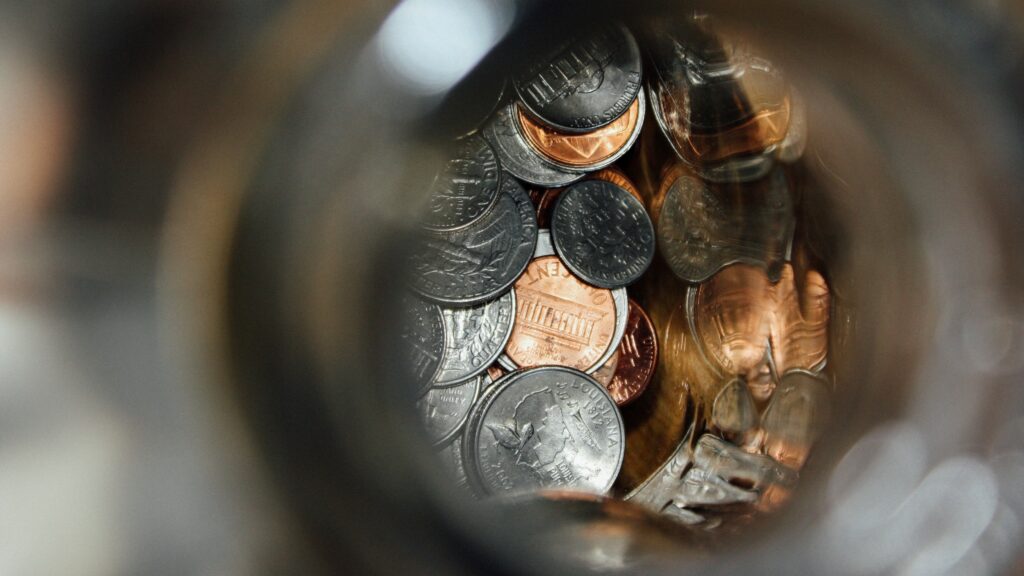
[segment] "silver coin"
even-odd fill
[[[457,488],[462,489],[469,490],[468,481],[463,461],[461,437],[458,437],[444,445],[437,453],[442,468],[449,476]]]
[[[493,299],[508,289],[526,268],[536,245],[537,229],[535,209],[522,185],[512,177],[504,177],[502,181],[502,193],[495,208],[478,222],[467,228],[446,234],[426,233],[410,255],[411,279],[413,288],[425,297],[442,304],[468,306]]]
[[[777,169],[763,179],[747,183],[710,184],[689,175],[682,175],[673,183],[666,195],[656,226],[659,249],[672,271],[681,279],[695,283],[704,281],[726,265],[739,262],[765,266],[772,281],[777,280],[783,265],[790,257],[795,220],[792,197],[783,170]]]
[[[643,205],[629,192],[612,183],[600,180],[588,180],[571,186],[559,196],[552,215],[551,236],[558,255],[570,270],[585,282],[603,288],[620,288],[635,282],[647,269],[653,260],[655,249],[654,229]]]
[[[553,128],[567,132],[589,132],[611,123],[625,112],[633,102],[641,88],[641,55],[638,45],[628,30],[618,24],[608,24],[588,29],[553,46],[531,64],[514,76],[514,85],[521,100],[531,114]]]
[[[445,349],[445,334],[441,309],[434,304],[428,303],[412,296],[405,296],[400,303],[402,313],[399,340],[402,347],[402,378],[407,380],[417,397],[422,396],[429,388],[439,369]]]
[[[502,168],[520,179],[533,184],[549,188],[561,187],[573,183],[584,176],[583,172],[565,170],[557,167],[547,161],[534,150],[524,138],[514,118],[514,102],[508,105],[500,107],[493,118],[485,125],[482,134],[491,144],[498,156]]]
[[[483,217],[495,204],[499,196],[502,175],[496,154],[485,139],[476,134],[462,138],[458,141],[444,169],[436,176],[429,195],[427,209],[422,222],[426,229],[438,231],[451,231],[465,227]]]
[[[442,362],[434,382],[434,387],[442,387],[457,384],[482,372],[497,359],[510,337],[515,316],[516,304],[514,289],[509,289],[504,295],[490,302],[467,308],[442,308],[447,343]]]
[[[481,402],[478,415],[464,436],[464,457],[470,482],[486,494],[521,494],[546,489],[574,490],[601,494],[608,491],[617,477],[623,461],[625,434],[623,422],[617,406],[602,386],[581,372],[561,367],[541,367],[518,373],[490,391],[486,399]]]
[[[469,379],[457,385],[443,388],[431,388],[417,403],[417,409],[428,438],[431,443],[437,446],[443,445],[454,438],[461,431],[478,396],[485,376],[480,375]]]

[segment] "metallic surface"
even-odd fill
[[[425,302],[413,296],[406,296],[401,303],[401,317],[402,322],[399,334],[399,338],[404,349],[400,351],[399,357],[402,364],[402,376],[413,388],[417,397],[423,395],[429,388],[441,364],[446,345],[443,317],[440,309],[437,305]]]
[[[428,229],[440,231],[457,230],[478,220],[494,206],[501,189],[502,173],[494,151],[484,138],[472,134],[459,140],[444,168],[436,177],[428,196],[428,205],[423,217],[423,225]]]
[[[466,434],[464,450],[470,464],[470,478],[482,491],[492,494],[513,494],[553,488],[602,493],[610,488],[621,466],[624,446],[624,428],[618,409],[604,388],[583,373],[562,367],[542,367],[520,373],[499,384],[480,407],[480,414]]]
[[[511,333],[516,309],[515,291],[510,290],[495,300],[467,308],[442,308],[445,330],[446,348],[441,365],[433,383],[435,387],[455,384],[482,372],[497,359],[504,348]]]
[[[625,333],[614,357],[618,359],[611,380],[606,386],[618,406],[623,406],[635,400],[645,391],[651,380],[657,367],[658,351],[657,337],[652,323],[646,312],[634,301],[630,299],[627,325]]]
[[[546,187],[558,187],[570,184],[584,176],[577,171],[570,171],[557,167],[540,155],[525,139],[514,116],[517,103],[512,102],[500,107],[495,114],[483,127],[482,134],[491,144],[497,154],[502,168],[516,177],[529,183]]]
[[[483,387],[485,377],[481,375],[472,377],[456,385],[442,388],[432,387],[416,404],[429,442],[436,446],[443,446],[460,433],[467,420],[471,408]]]
[[[635,282],[647,269],[655,255],[654,230],[646,211],[640,201],[623,188],[609,182],[594,179],[572,185],[560,195],[552,216],[551,235],[556,250],[563,261],[575,274],[588,283],[605,288],[620,288]]]

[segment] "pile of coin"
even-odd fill
[[[821,374],[827,363],[831,303],[829,285],[820,271],[793,260],[797,208],[789,171],[802,155],[804,127],[797,97],[773,66],[715,34],[704,16],[671,27],[661,23],[636,36],[619,23],[588,28],[541,51],[510,75],[508,93],[478,130],[459,139],[429,191],[425,214],[408,257],[410,276],[403,338],[409,351],[408,373],[427,437],[457,481],[478,496],[531,493],[553,489],[603,494],[611,490],[623,465],[628,424],[619,408],[637,400],[654,378],[685,380],[697,417],[673,458],[626,498],[692,524],[706,523],[713,506],[743,503],[766,509],[790,488],[824,422],[832,383]],[[673,339],[687,339],[700,354],[690,359],[659,358],[659,341],[677,348]],[[649,104],[662,136],[636,147]],[[655,185],[636,186],[627,171],[661,174]],[[649,289],[666,273],[674,277],[668,291]],[[667,328],[677,308],[687,319]],[[645,53],[652,75],[643,76]]]

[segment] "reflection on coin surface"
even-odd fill
[[[742,184],[708,184],[689,174],[682,174],[671,184],[661,202],[656,227],[659,250],[677,277],[690,282],[701,282],[726,265],[737,262],[761,265],[776,273],[789,256],[794,228],[793,204],[783,170],[778,169],[759,181]]]
[[[505,177],[502,183],[502,191],[497,204],[483,219],[466,228],[446,234],[428,233],[413,249],[410,259],[413,287],[424,296],[443,304],[469,305],[489,300],[504,292],[523,271],[534,251],[537,235],[536,218],[533,206],[526,192],[514,178]]]
[[[434,382],[435,387],[455,384],[482,372],[495,360],[504,348],[511,333],[515,310],[515,292],[511,289],[496,300],[468,308],[442,308],[447,344],[441,365]]]
[[[411,387],[418,397],[426,392],[437,372],[441,363],[445,347],[445,334],[441,310],[438,306],[423,301],[413,296],[406,296],[401,299],[400,305],[402,313],[399,337],[402,347],[403,377],[408,379]]]
[[[618,406],[624,405],[634,400],[646,389],[652,378],[657,365],[658,347],[654,326],[647,314],[636,302],[630,299],[627,327],[616,353],[618,360],[611,382],[606,386]]]
[[[456,230],[472,223],[488,212],[494,205],[498,197],[502,178],[496,154],[484,138],[475,135],[460,139],[445,167],[436,177],[430,192],[426,214],[423,219],[423,224],[427,229],[445,231]]]
[[[560,167],[578,170],[596,170],[607,166],[625,154],[635,141],[641,129],[645,112],[645,98],[642,91],[637,99],[629,108],[627,113],[606,126],[595,131],[580,134],[560,132],[530,118],[522,109],[518,109],[517,120],[522,134],[530,145],[550,161]]]
[[[605,126],[621,116],[635,99],[641,88],[641,55],[638,45],[628,30],[619,25],[609,24],[594,28],[579,27],[583,32],[554,46],[534,62],[515,75],[514,82],[517,93],[532,115],[551,126],[567,132],[587,132]]]
[[[506,349],[507,356],[519,367],[558,365],[584,370],[599,366],[599,362],[612,343],[616,324],[615,305],[610,290],[591,287],[577,279],[556,256],[546,256],[531,261],[524,274],[515,284],[518,306],[513,331]]]
[[[573,172],[559,168],[547,161],[525,140],[514,117],[516,104],[512,103],[500,108],[495,115],[485,126],[483,134],[492,145],[499,158],[502,169],[527,182],[546,187],[557,187],[567,185],[580,179],[584,174],[577,172]]]
[[[493,393],[481,401],[480,412],[466,432],[464,449],[471,479],[482,492],[493,494],[515,494],[547,489],[564,489],[603,493],[610,489],[621,467],[625,436],[621,415],[607,391],[591,378],[577,371],[560,367],[544,367],[525,371],[492,388]]]
[[[551,233],[555,248],[567,266],[583,280],[598,287],[613,288],[623,287],[639,279],[653,260],[655,250],[653,227],[642,204],[627,191],[612,183],[599,180],[588,180],[573,185],[560,195],[552,214]]]
[[[764,271],[758,267],[736,264],[727,267],[691,292],[694,296],[690,314],[694,337],[702,351],[713,367],[728,375],[746,375],[757,369],[766,356],[775,304],[771,291],[771,285]]]
[[[417,409],[430,442],[435,445],[442,445],[450,440],[462,430],[473,404],[477,398],[485,377],[481,375],[469,379],[457,385],[443,388],[431,388],[417,403]]]

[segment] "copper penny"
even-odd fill
[[[580,169],[591,168],[613,159],[632,143],[637,133],[637,128],[642,118],[641,103],[642,98],[636,98],[628,111],[610,124],[592,132],[581,134],[562,133],[541,124],[529,117],[521,108],[517,106],[517,115],[523,134],[531,145],[544,156],[559,165]]]
[[[506,348],[506,354],[519,367],[558,365],[586,371],[594,367],[611,345],[615,330],[616,318],[614,301],[610,290],[592,287],[577,279],[555,255],[533,259],[515,286],[518,301],[517,314],[511,336]]]
[[[765,272],[759,267],[742,264],[736,264],[725,268],[697,287],[693,311],[694,336],[712,364],[726,374],[743,375],[757,371],[765,358],[776,304],[772,287]]]
[[[651,380],[656,369],[658,356],[658,343],[653,323],[645,311],[634,301],[630,299],[627,327],[616,353],[618,360],[613,377],[607,388],[617,405],[622,406],[631,402],[644,392]]]

